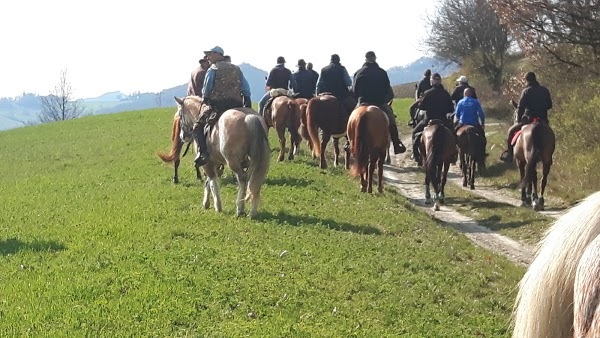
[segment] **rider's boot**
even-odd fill
[[[208,161],[209,155],[208,153],[205,129],[203,125],[199,123],[195,123],[193,131],[193,136],[198,146],[198,152],[194,160],[196,166],[201,166],[205,165]]]
[[[395,155],[396,154],[400,154],[405,152],[406,148],[402,143],[399,138],[399,135],[397,126],[394,122],[389,125],[389,131],[393,145]]]

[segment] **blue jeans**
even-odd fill
[[[263,115],[263,111],[264,107],[269,99],[270,97],[270,93],[268,90],[264,95],[259,102],[259,114],[262,115]]]

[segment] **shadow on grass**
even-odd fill
[[[64,245],[55,241],[39,241],[25,242],[14,238],[10,238],[12,239],[0,240],[0,254],[5,255],[14,254],[21,251],[44,252],[56,252],[65,250],[66,248]]]
[[[504,175],[507,171],[512,170],[516,168],[514,163],[506,164],[508,163],[500,162],[495,162],[485,167],[487,168],[485,170],[482,174],[483,177],[499,177]],[[489,162],[489,157],[488,160]]]
[[[313,180],[302,178],[291,177],[287,177],[267,178],[266,183],[268,185],[287,186],[306,187],[310,185],[315,181]]]
[[[261,212],[255,220],[263,222],[268,221],[277,221],[278,223],[287,224],[294,226],[317,225],[330,229],[339,231],[350,232],[369,235],[383,235],[383,232],[378,228],[367,225],[361,225],[338,221],[331,219],[325,219],[311,216],[293,215],[283,211],[281,211],[275,214],[268,212]]]

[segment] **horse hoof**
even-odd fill
[[[172,181],[174,184],[178,184],[179,182],[179,181],[178,177],[174,177],[173,176]]]
[[[520,206],[523,207],[529,207],[529,204],[524,201],[522,201]]]
[[[440,206],[439,203],[435,203],[433,207],[434,212],[435,211],[439,211],[440,210]]]
[[[240,218],[241,217],[245,217],[246,215],[247,214],[243,211],[239,212],[237,212],[236,215],[236,217]]]
[[[430,198],[426,198],[425,200],[425,204],[431,204],[432,203],[432,199]]]

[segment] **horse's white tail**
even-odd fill
[[[572,337],[573,333],[574,310],[573,306],[574,286],[577,269],[583,254],[587,247],[600,233],[600,192],[595,192],[564,215],[549,229],[540,243],[536,257],[520,282],[513,315],[513,338],[531,338]]]
[[[249,114],[244,118],[250,133],[250,143],[249,148],[250,166],[248,169],[248,187],[246,199],[251,199],[257,203],[260,201],[260,191],[261,187],[265,182],[270,163],[270,148],[263,120],[257,115],[253,114]]]

